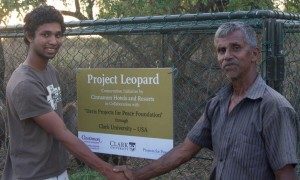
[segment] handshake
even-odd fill
[[[109,179],[118,179],[122,180],[120,179],[130,180],[141,179],[136,176],[138,174],[134,173],[137,172],[131,168],[132,167],[125,165],[121,165],[123,166],[117,166],[113,167],[113,173],[118,176],[117,177],[113,175],[112,178],[111,178],[108,176]]]
[[[198,153],[201,148],[197,145],[193,143],[187,138],[186,138],[184,142],[178,145],[162,156],[159,159],[155,160],[148,164],[144,166],[137,169],[133,169],[129,166],[124,165],[120,166],[117,166],[109,168],[110,173],[104,172],[104,175],[109,179],[114,179],[112,180],[118,179],[141,180],[152,179],[150,178],[156,177],[171,171],[172,170],[178,167],[182,164],[188,161]]]

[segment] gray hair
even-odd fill
[[[244,38],[246,42],[247,43],[252,47],[257,47],[257,41],[256,34],[254,30],[251,26],[247,25],[242,22],[228,22],[223,24],[218,28],[218,29],[215,34],[214,40],[216,40],[218,38],[223,38],[236,31],[239,31],[243,33],[244,34]]]

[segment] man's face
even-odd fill
[[[215,41],[217,51],[218,61],[222,70],[223,70],[226,76],[231,80],[235,80],[245,78],[244,76],[248,76],[254,73],[250,71],[256,71],[256,63],[258,59],[259,53],[258,48],[254,48],[247,44],[241,31],[236,31],[231,33],[227,36],[223,38],[217,38]]]
[[[36,31],[35,32],[35,36],[33,37],[29,37],[28,39],[30,43],[30,49],[33,53],[39,57],[44,60],[48,60],[54,58],[58,51],[62,43],[62,33],[60,24],[55,22],[53,23],[46,23],[38,27]]]

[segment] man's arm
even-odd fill
[[[275,176],[276,180],[297,180],[297,177],[295,167],[293,165],[289,164],[290,165],[287,165],[280,169],[276,171],[275,172]]]
[[[124,171],[125,175],[130,179],[149,179],[166,173],[174,169],[191,159],[201,148],[201,147],[197,145],[192,142],[187,138],[186,138],[183,143],[175,147],[167,153],[158,159],[147,165],[139,169],[135,170],[131,170],[126,168],[126,166],[118,166],[114,167],[114,171],[117,172]]]
[[[33,119],[36,123],[48,133],[52,135],[66,147],[74,156],[83,161],[89,166],[92,168],[96,169],[98,171],[102,174],[110,179],[125,179],[125,176],[121,173],[116,173],[112,171],[112,165],[109,164],[97,157],[85,144],[67,129],[62,119],[53,111],[43,115],[35,117]]]

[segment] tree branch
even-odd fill
[[[80,5],[79,0],[75,0],[75,12],[80,13]]]
[[[74,17],[80,20],[88,20],[88,18],[84,16],[81,12],[74,12],[62,10],[61,12],[63,15],[70,16]]]
[[[87,0],[87,2],[86,11],[89,19],[93,19],[93,12],[94,0]]]
[[[88,20],[88,18],[81,12],[80,8],[80,4],[79,0],[75,0],[75,12],[63,10],[61,12],[63,15],[70,16],[77,18],[79,20]]]

